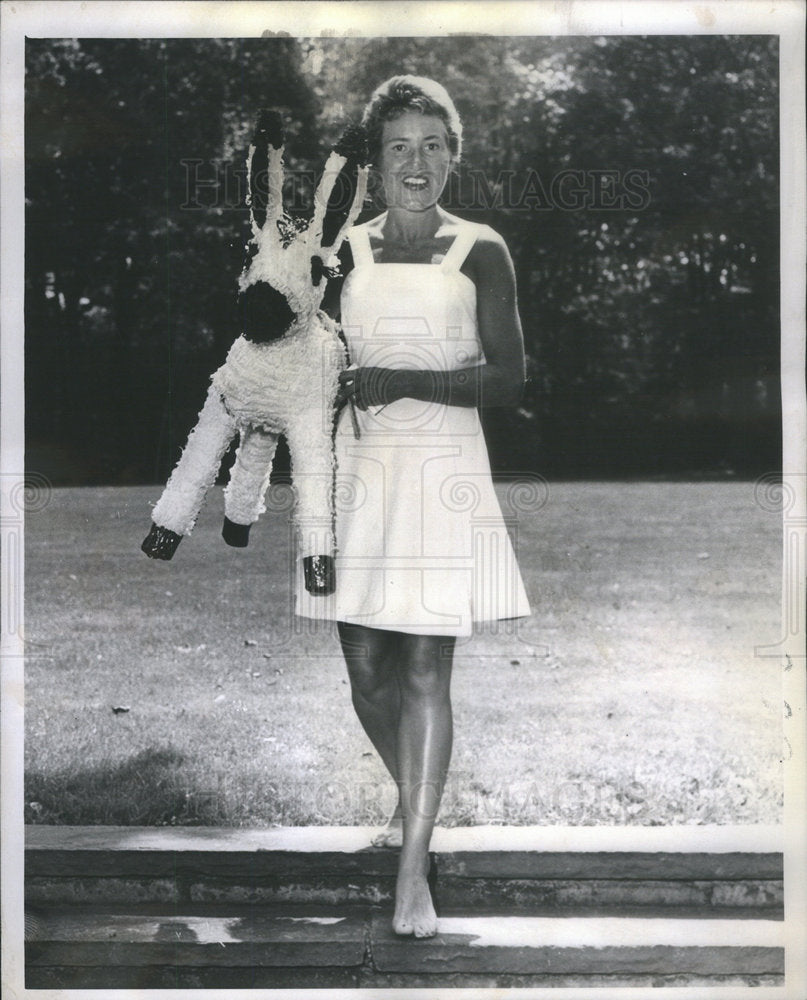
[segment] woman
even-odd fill
[[[449,763],[452,739],[450,683],[455,638],[470,635],[476,623],[529,615],[529,606],[493,488],[477,407],[516,404],[524,383],[524,355],[512,263],[503,240],[487,226],[464,222],[437,205],[461,146],[461,123],[445,88],[423,77],[400,76],[378,87],[364,112],[372,163],[378,175],[387,211],[348,235],[353,266],[341,290],[341,321],[353,364],[340,378],[343,408],[337,430],[336,592],[328,597],[313,597],[298,586],[297,614],[336,621],[349,673],[355,712],[397,785],[400,800],[386,832],[373,843],[400,847],[393,930],[425,938],[436,933],[436,917],[427,882],[428,850]]]

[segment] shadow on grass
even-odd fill
[[[189,787],[185,755],[169,745],[144,750],[123,761],[106,763],[77,770],[73,767],[40,772],[32,771],[25,775],[25,822],[35,824],[86,825],[211,825],[228,822],[217,791]]]

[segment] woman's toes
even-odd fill
[[[437,932],[437,919],[428,885],[425,878],[416,876],[411,879],[399,879],[396,891],[396,906],[392,925],[395,933],[401,935],[413,935],[417,938],[426,938],[434,936]]]
[[[402,838],[399,834],[396,838],[395,831],[383,830],[371,839],[371,846],[379,848],[397,848],[402,846]]]
[[[374,836],[371,841],[371,845],[375,847],[386,848],[397,848],[402,846],[403,836],[402,820],[398,817],[392,817],[386,828]]]
[[[417,938],[427,938],[435,936],[437,932],[437,921],[435,915],[434,919],[422,919],[416,922],[413,929],[414,936]]]

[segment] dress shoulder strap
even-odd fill
[[[347,235],[349,241],[355,267],[365,266],[374,264],[374,259],[366,227],[364,226],[351,227]]]
[[[459,270],[478,237],[480,227],[472,223],[465,223],[460,230],[439,266],[445,270]]]

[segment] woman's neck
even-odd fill
[[[405,209],[395,208],[388,209],[383,225],[384,239],[397,244],[414,244],[432,239],[437,233],[443,222],[443,212],[434,204],[422,212],[413,212]]]

